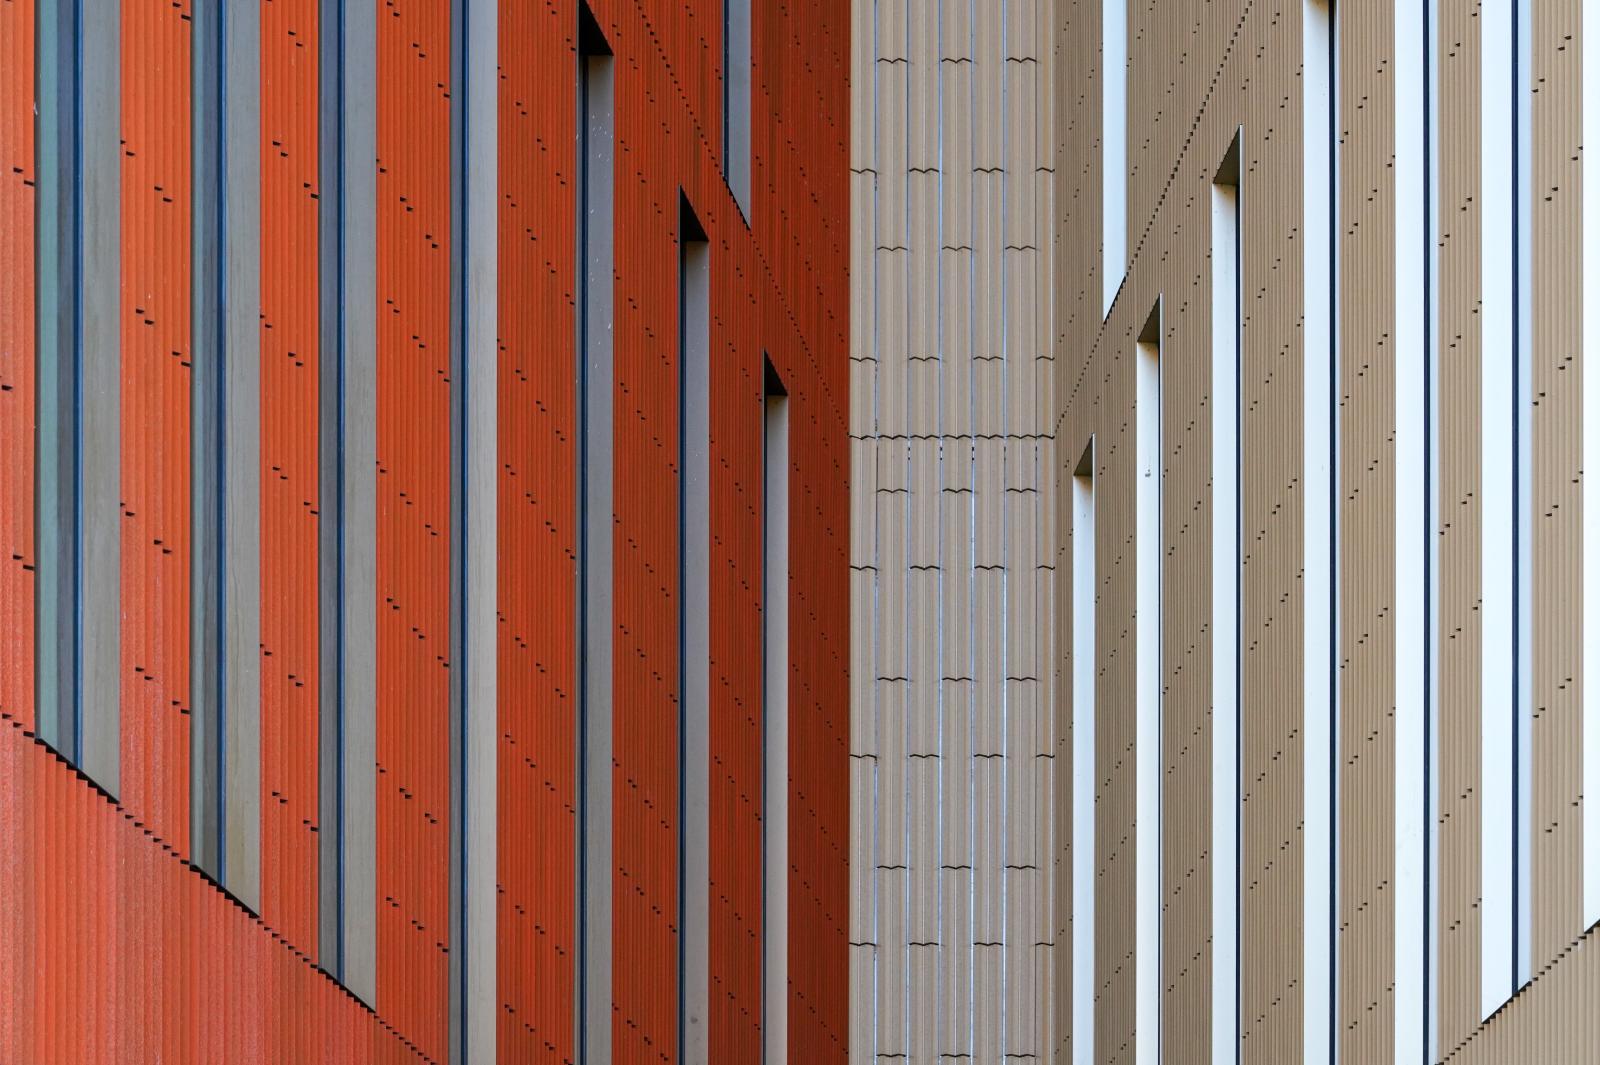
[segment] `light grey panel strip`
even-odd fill
[[[322,9],[320,169],[321,326],[319,463],[321,668],[320,697],[321,779],[320,964],[369,1006],[376,1003],[376,801],[376,287],[376,8],[365,1],[324,0]]]
[[[343,785],[342,845],[344,986],[368,1004],[376,1003],[376,865],[377,479],[377,131],[377,7],[363,0],[345,0],[343,19],[341,155],[342,191],[341,339],[343,424],[341,537],[342,593],[341,653]]]
[[[581,805],[578,865],[578,911],[582,925],[578,953],[577,1036],[580,1062],[601,1065],[611,1060],[612,1013],[613,723],[613,552],[614,546],[613,447],[613,60],[585,7],[580,32],[578,134],[580,138],[579,275],[582,291],[578,317],[578,387],[581,419],[578,499],[580,528],[579,587],[580,750],[578,754]]]
[[[194,269],[191,274],[191,805],[191,861],[220,883],[224,882],[223,835],[223,672],[227,666],[221,648],[224,614],[222,580],[224,529],[222,493],[224,430],[225,333],[222,316],[224,273],[216,269]],[[221,9],[216,5],[199,5],[192,13],[192,247],[194,264],[220,263],[225,235],[222,228],[221,149],[224,58]]]
[[[258,0],[227,0],[224,33],[225,58],[222,220],[225,245],[223,323],[225,346],[223,482],[224,593],[223,694],[225,711],[224,752],[224,885],[250,909],[259,913],[261,896],[260,469],[260,8]]]
[[[78,101],[81,174],[78,246],[81,267],[78,333],[79,495],[78,534],[78,642],[80,670],[77,709],[79,768],[114,797],[120,790],[120,535],[121,531],[120,436],[121,363],[120,184],[121,143],[120,20],[105,6],[95,4],[78,27],[81,96]]]
[[[194,95],[194,262],[201,265],[193,273],[192,480],[193,504],[191,819],[195,861],[252,911],[260,907],[260,554],[259,531],[260,390],[259,9],[249,0],[229,0],[195,10],[192,64]]]
[[[36,10],[37,149],[36,238],[37,243],[36,482],[36,696],[38,736],[69,759],[77,761],[77,554],[78,532],[77,453],[78,302],[80,298],[78,228],[80,207],[78,119],[77,0],[39,0]]]
[[[751,216],[751,202],[752,40],[752,19],[751,0],[724,0],[724,168],[728,185],[747,222]]]
[[[465,19],[468,0],[450,0],[451,40],[449,167],[451,248],[449,290],[450,337],[449,362],[450,481],[449,486],[449,660],[453,664],[448,678],[450,791],[448,805],[449,851],[448,870],[448,1062],[461,1065],[467,1061],[465,1014],[465,882],[465,843],[467,812],[466,754],[467,706],[465,667],[467,642],[465,624],[467,547],[466,542],[466,463],[467,417],[465,382],[468,375],[466,337],[466,259],[470,235],[466,232],[465,167],[466,121],[466,48]]]
[[[466,712],[466,749],[465,1018],[469,1064],[492,1065],[496,1057],[497,742],[498,738],[497,646],[498,567],[497,516],[498,454],[497,403],[498,340],[497,173],[497,3],[493,0],[468,0],[466,30],[466,306],[466,410],[470,412],[466,443],[466,601],[464,605]]]
[[[709,570],[710,566],[709,355],[709,244],[686,233],[681,238],[681,310],[680,329],[682,504],[680,593],[682,722],[681,833],[680,897],[681,915],[680,1014],[681,1063],[703,1065],[708,1061],[709,949]]]
[[[769,386],[765,403],[764,640],[764,772],[762,809],[764,836],[763,929],[764,1065],[787,1065],[789,992],[788,981],[789,902],[789,691],[789,397]]]
[[[342,423],[342,320],[341,233],[343,186],[341,143],[342,0],[321,0],[319,7],[318,228],[319,325],[318,498],[319,723],[318,772],[319,879],[317,964],[337,980],[343,975],[341,846],[343,837],[342,731],[340,719],[342,631],[341,627]]]

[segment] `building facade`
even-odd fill
[[[1074,786],[1058,793],[1058,1053],[1075,1061],[1581,1061],[1600,1052],[1586,1002],[1594,985],[1585,933],[1597,920],[1600,849],[1582,800],[1599,765],[1600,703],[1592,689],[1600,538],[1584,473],[1600,411],[1584,291],[1600,271],[1590,234],[1600,206],[1581,164],[1600,112],[1600,9],[1587,3],[1381,4],[1145,5],[1099,0],[1060,6],[1059,178],[1060,230],[1058,471],[1061,758],[1072,759]]]
[[[1586,818],[1584,796],[1600,789],[1600,528],[1585,472],[1600,467],[1600,375],[1588,308],[1600,305],[1600,183],[1586,180],[1583,146],[1600,140],[1600,5],[1579,0],[1412,3],[1063,0],[1036,5],[855,4],[853,616],[874,635],[853,661],[852,1051],[862,1060],[1123,1062],[1568,1062],[1600,1060],[1592,928],[1600,917],[1600,818]],[[1007,476],[949,481],[952,413],[1016,412],[1022,359],[1054,356],[1036,437],[1053,473],[1033,486]],[[999,502],[939,520],[987,482],[1011,504],[1031,486],[1049,509],[1037,562],[1053,571],[1030,619],[1015,595],[1017,553]],[[1012,264],[1050,240],[1049,300],[986,303],[1015,284],[1009,268],[962,289],[967,257]],[[1021,633],[1050,632],[1036,734],[1017,733],[1014,652]],[[1052,175],[1036,229],[985,230],[985,219],[1013,221],[1020,167],[1034,160]],[[1042,319],[1052,345],[1029,353],[1014,338]],[[956,692],[986,668],[1005,678],[965,701]],[[1052,89],[1047,100],[1018,88],[1035,65]],[[1009,438],[999,420],[972,430],[979,441]],[[1037,756],[1039,789],[1013,786]],[[1008,341],[964,347],[988,327]],[[1030,131],[1048,146],[1017,159]],[[1006,961],[1032,952],[1033,978]]]
[[[173,1061],[842,1062],[846,1051],[847,882],[846,15],[841,4],[559,2],[226,0],[220,4],[17,0],[0,6],[0,813],[0,1060],[33,1063]]]

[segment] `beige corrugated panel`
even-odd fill
[[[993,3],[856,0],[853,5],[852,401],[853,505],[852,1059],[999,1062],[1048,1053],[1053,960],[1053,819],[1055,732],[1052,683],[1055,543],[1051,220],[1054,214],[1051,32],[1054,12],[1049,0],[997,0]]]
[[[1572,591],[1582,586],[1581,392],[1574,368],[1581,343],[1581,246],[1573,236],[1581,231],[1581,55],[1575,46],[1581,13],[1579,0],[1544,0],[1533,5],[1532,283],[1533,287],[1533,604],[1533,907],[1532,968],[1537,972],[1569,947],[1582,930],[1582,793],[1580,672],[1582,655],[1581,598]]]
[[[1438,780],[1436,792],[1438,943],[1438,1046],[1454,1047],[1479,1025],[1481,1008],[1481,698],[1481,438],[1481,241],[1479,141],[1481,120],[1480,23],[1475,6],[1447,5],[1440,11],[1439,90],[1439,366],[1438,437],[1440,452],[1437,525],[1438,545]]]

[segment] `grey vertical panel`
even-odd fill
[[[464,394],[455,407],[463,424],[461,481],[464,562],[461,573],[460,629],[464,641],[458,674],[462,683],[464,835],[461,842],[464,878],[455,882],[462,896],[461,963],[463,1062],[490,1065],[496,1060],[496,889],[498,704],[497,699],[497,358],[497,0],[463,0],[466,15],[456,30],[462,37],[463,98],[461,172],[464,229],[458,260],[465,276],[462,311],[463,375],[452,384]]]
[[[764,773],[762,803],[764,841],[763,924],[764,1065],[788,1065],[789,1002],[788,971],[789,912],[789,692],[789,412],[787,395],[774,386],[776,375],[768,363],[768,387],[765,401],[764,542]]]
[[[260,614],[260,14],[256,0],[228,0],[226,10],[225,157],[223,167],[225,266],[225,418],[223,519],[225,523],[224,704],[226,708],[225,753],[225,886],[251,909],[259,912],[261,883]]]
[[[376,573],[376,8],[362,0],[324,0],[319,144],[322,192],[320,224],[321,276],[319,481],[320,635],[321,841],[322,964],[368,1005],[376,1002]]]
[[[342,830],[344,985],[367,1003],[376,1002],[376,872],[377,474],[377,219],[376,8],[363,0],[347,0],[343,16],[341,190],[343,261],[341,271],[342,442],[342,534],[341,657],[343,756]]]
[[[226,350],[227,339],[222,318],[226,272],[222,267],[226,236],[222,229],[223,83],[225,76],[224,19],[220,5],[202,5],[193,12],[191,60],[192,126],[192,262],[214,266],[191,271],[191,731],[191,855],[193,863],[221,883],[224,879],[224,729],[225,698],[223,674],[228,664],[220,646],[224,637],[223,554],[226,534],[221,494],[224,479]]]
[[[465,628],[467,545],[467,426],[466,389],[468,358],[465,330],[467,293],[466,258],[470,237],[466,230],[466,11],[469,0],[450,0],[450,71],[449,182],[451,246],[449,290],[449,539],[448,660],[454,664],[447,677],[449,710],[448,907],[447,1060],[453,1065],[464,1065],[468,1057],[465,1017],[466,828],[467,820],[466,743],[467,702],[465,664],[468,643]]]
[[[724,0],[724,145],[724,169],[727,181],[737,203],[747,220],[751,218],[751,204],[752,38],[752,19],[751,0]]]
[[[710,249],[691,210],[685,202],[680,233],[681,562],[680,566],[681,718],[680,872],[680,1060],[687,1065],[703,1065],[708,1059],[709,955],[709,620],[710,602],[709,309]]]
[[[580,922],[576,1024],[581,1062],[608,1063],[611,1055],[612,994],[613,662],[613,428],[614,406],[612,327],[613,287],[613,62],[610,50],[586,6],[580,5],[578,78],[578,152],[581,169],[578,211],[580,296],[577,340],[581,427],[578,500],[580,528],[579,630],[581,693],[578,763],[581,795],[577,910]]]
[[[80,212],[78,111],[77,10],[76,0],[39,0],[36,9],[37,79],[36,172],[37,296],[36,429],[36,701],[38,737],[71,759],[77,756],[78,633],[77,624],[78,553],[77,426],[79,263],[78,222]]]
[[[79,24],[80,90],[78,113],[81,176],[77,242],[80,258],[80,301],[78,307],[79,522],[78,531],[78,766],[112,796],[119,793],[120,747],[120,536],[121,532],[120,435],[121,410],[120,139],[120,20],[105,8],[95,4]]]
[[[192,669],[192,822],[196,861],[253,911],[260,907],[260,817],[259,272],[260,268],[259,141],[259,8],[247,0],[197,8],[194,18],[194,259],[202,266],[193,272],[192,481],[193,488]]]

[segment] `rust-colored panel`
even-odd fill
[[[315,0],[276,0],[261,6],[261,631],[262,651],[261,776],[262,916],[302,952],[317,957],[319,653],[318,543],[319,319],[318,225],[319,3]],[[297,1024],[287,1012],[275,1021],[291,1033]]]
[[[31,729],[34,721],[34,605],[35,319],[34,0],[0,4],[0,715]],[[4,1052],[6,1030],[0,1027],[0,1052]]]
[[[377,554],[377,1009],[425,1055],[443,1060],[448,1027],[450,724],[449,708],[450,362],[450,5],[416,0],[393,0],[381,6],[378,19],[377,182],[378,407]]]
[[[410,1046],[385,1020],[365,1009],[281,938],[193,872],[187,863],[10,720],[0,724],[0,858],[9,896],[26,902],[0,909],[0,947],[13,978],[0,983],[0,1058],[43,1065],[112,1065],[157,1059],[183,1065],[228,1061],[249,1065],[322,1060],[355,1063],[410,1063],[434,1060]]]
[[[501,1060],[561,1063],[577,1059],[573,1026],[577,934],[575,897],[577,692],[575,637],[576,468],[575,243],[576,3],[531,6],[506,0],[500,6],[499,220],[500,380],[499,435],[499,681],[498,1041]]]
[[[122,445],[121,648],[122,804],[152,832],[186,855],[189,845],[190,493],[191,173],[191,25],[187,1],[173,4],[129,4],[122,6],[122,240],[121,271]]]

